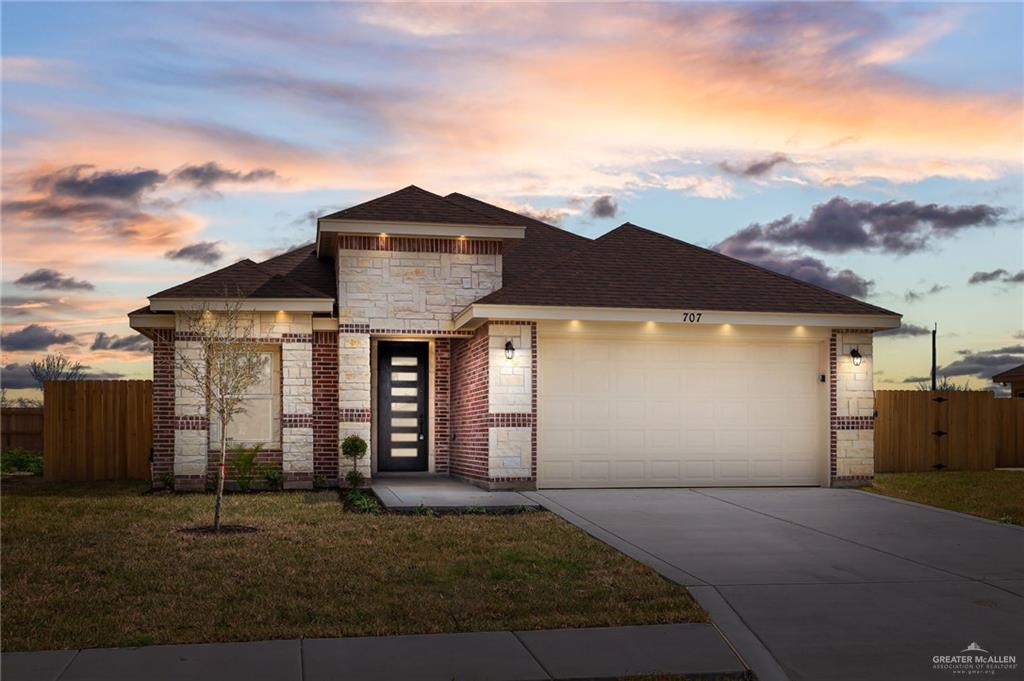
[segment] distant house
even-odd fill
[[[1011,386],[1011,394],[1016,397],[1024,397],[1024,364],[1017,366],[992,377],[993,382]]]
[[[178,485],[202,487],[217,458],[208,454],[217,424],[175,387],[174,345],[190,343],[180,312],[223,303],[224,291],[244,295],[269,358],[266,378],[246,396],[250,412],[229,430],[231,440],[265,443],[264,455],[294,488],[338,479],[338,439],[356,433],[371,443],[367,475],[438,474],[463,478],[486,488],[837,485],[858,484],[873,477],[872,332],[900,326],[895,313],[628,223],[592,240],[458,193],[442,196],[412,187],[320,218],[314,243],[262,262],[245,260],[150,296],[148,306],[130,313],[131,326],[154,340],[154,481],[173,475]]]

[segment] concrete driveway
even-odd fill
[[[998,669],[982,678],[1024,679],[1024,529],[851,490],[792,488],[784,489],[547,490],[529,494],[551,510],[672,579],[688,586],[761,678],[870,681],[956,678],[952,670],[933,668],[935,656],[957,655],[974,642],[992,655],[1016,656],[1016,670]]]

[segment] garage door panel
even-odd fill
[[[749,462],[745,459],[719,459],[715,461],[716,474],[716,478],[726,482],[744,482],[750,479]]]
[[[636,400],[618,400],[613,403],[611,408],[612,420],[616,425],[629,426],[643,423],[646,411],[646,403],[642,400],[638,399]]]
[[[775,429],[761,429],[757,430],[751,430],[748,435],[749,441],[756,447],[766,453],[778,453],[784,451],[785,447],[783,443],[783,432]]]
[[[746,454],[749,447],[748,432],[744,430],[727,430],[723,429],[716,431],[716,443],[715,452],[721,454]]]
[[[645,374],[646,366],[642,364],[630,363],[613,368],[613,387],[616,392],[623,395],[635,394],[639,394],[646,390],[647,386],[646,384],[647,378]]]
[[[643,457],[643,452],[647,446],[647,441],[646,432],[641,429],[617,429],[614,433],[615,445],[616,449],[621,452],[632,452],[639,459]]]
[[[612,435],[611,431],[603,429],[588,429],[577,430],[575,438],[576,448],[590,452],[601,452],[606,451],[610,439]]]
[[[681,479],[680,473],[682,462],[678,460],[655,460],[650,462],[650,478],[655,481],[675,482]]]
[[[645,449],[650,450],[669,450],[675,453],[680,452],[681,439],[681,435],[678,429],[652,429],[647,431],[647,438],[645,444]]]
[[[545,429],[544,436],[547,445],[554,451],[567,453],[575,451],[574,435],[576,431],[574,429],[562,428]]]
[[[613,404],[608,401],[592,398],[579,399],[575,406],[576,425],[590,426],[595,425],[606,425],[611,417]]]
[[[687,460],[683,462],[683,466],[684,480],[690,484],[708,484],[714,481],[715,469],[715,463],[713,459],[705,459],[703,460]]]
[[[749,424],[749,405],[746,401],[732,400],[718,400],[714,405],[713,425],[724,428],[745,427]]]
[[[677,428],[680,415],[680,402],[673,400],[659,400],[646,401],[644,413],[645,417],[645,423],[651,425],[657,425],[672,424]]]
[[[611,462],[604,460],[582,460],[577,463],[579,479],[585,482],[608,482],[611,480],[610,475]]]
[[[704,430],[694,429],[686,429],[683,434],[685,449],[690,452],[704,452],[706,453],[714,451],[716,438],[714,430],[708,429]]]
[[[540,487],[820,484],[827,455],[825,387],[817,381],[823,352],[820,342],[747,342],[737,338],[729,342],[640,340],[635,337],[586,339],[546,336],[541,326],[538,383],[538,471]]]
[[[714,417],[714,404],[707,399],[701,400],[688,396],[680,401],[681,411],[681,423],[689,428],[702,427],[706,427],[710,425]]]
[[[559,397],[546,395],[544,401],[545,403],[544,408],[547,420],[552,424],[571,425],[576,423],[575,414],[576,400],[572,397]]]
[[[610,384],[610,378],[602,363],[588,362],[581,362],[574,373],[573,388],[578,394],[605,394],[609,392]]]
[[[751,476],[756,481],[769,482],[783,478],[783,463],[781,459],[767,460],[759,460],[751,462]]]
[[[645,462],[641,461],[615,461],[612,463],[611,474],[613,479],[620,482],[629,482],[642,481],[646,478],[645,468],[646,470]]]

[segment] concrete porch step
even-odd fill
[[[542,507],[538,502],[514,491],[488,491],[462,481],[442,476],[418,476],[396,477],[374,477],[368,485],[381,501],[386,510],[391,512],[408,513],[421,511],[427,509],[437,512],[503,512],[523,510],[538,510]]]

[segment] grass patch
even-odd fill
[[[5,651],[223,641],[620,625],[705,621],[706,616],[683,589],[549,513],[442,516],[386,515],[346,512],[335,491],[226,496],[224,522],[257,526],[258,533],[214,536],[177,532],[178,528],[211,523],[213,498],[207,495],[147,494],[139,483],[48,483],[29,479],[3,487],[2,554],[3,647]]]
[[[947,471],[876,474],[872,485],[863,488],[868,491],[969,514],[1011,524],[1024,525],[1024,473],[1007,471]]]

